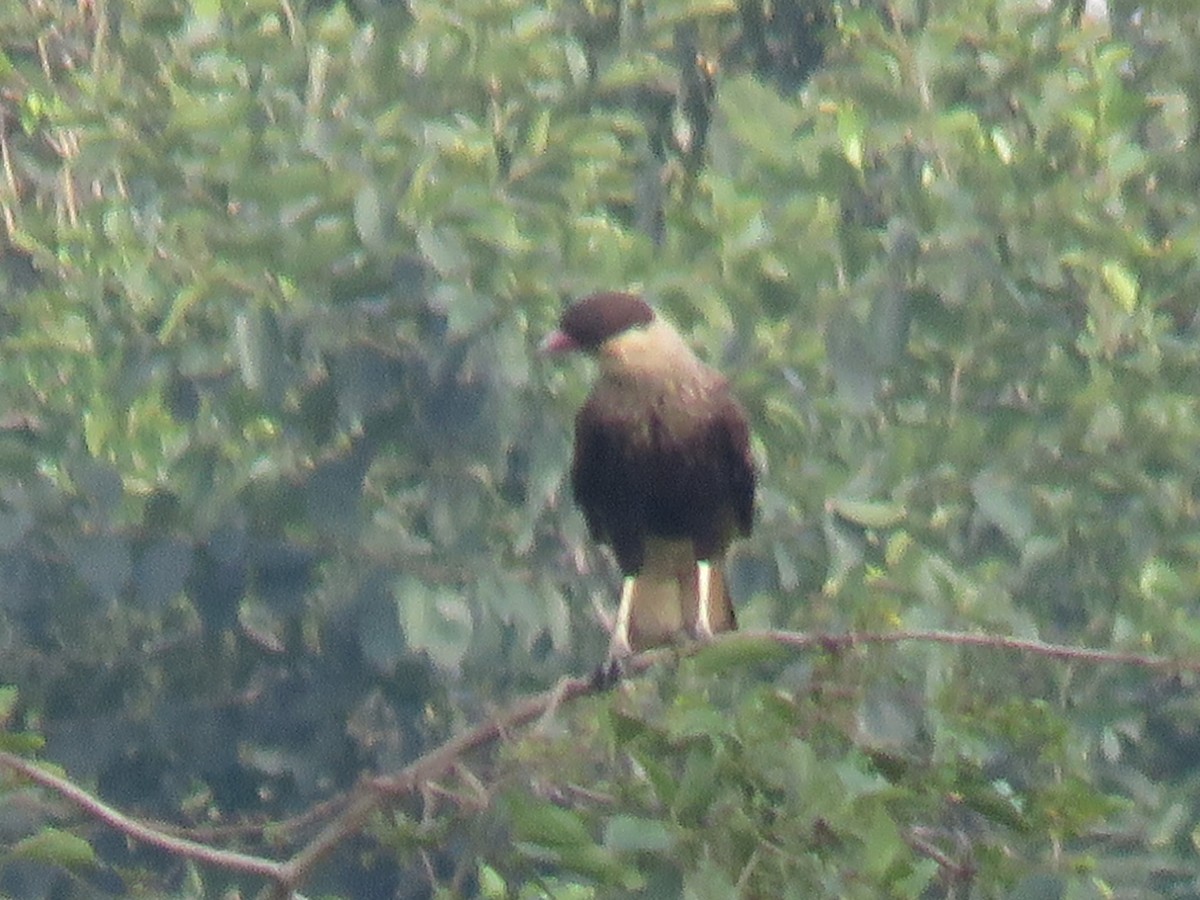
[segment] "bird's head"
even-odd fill
[[[647,303],[635,295],[622,292],[602,292],[589,295],[572,303],[562,315],[558,329],[548,335],[541,343],[542,351],[549,354],[561,354],[577,350],[599,355],[636,332],[645,332],[656,319],[655,313]]]
[[[544,339],[541,345],[543,352],[554,354],[582,351],[598,360],[602,374],[619,379],[675,379],[700,364],[676,330],[637,295],[620,292],[603,292],[587,296],[570,305],[561,318],[559,328]]]

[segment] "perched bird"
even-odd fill
[[[629,293],[603,292],[584,297],[568,307],[556,329],[541,344],[545,352],[585,351],[599,362],[599,375],[576,418],[571,484],[593,539],[610,547],[625,578],[609,651],[610,661],[675,638],[684,631],[702,639],[737,626],[721,565],[732,539],[750,534],[753,519],[756,471],[750,452],[747,419],[724,377],[693,354],[677,331],[640,298]]]

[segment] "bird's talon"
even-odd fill
[[[591,687],[597,691],[606,691],[611,689],[624,677],[625,671],[624,660],[619,657],[611,657],[596,668],[591,676]]]

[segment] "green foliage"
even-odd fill
[[[94,852],[88,843],[75,835],[53,828],[47,828],[17,842],[7,850],[6,855],[9,860],[40,862],[68,868],[77,868],[92,865],[96,860]]]
[[[730,377],[750,413],[763,472],[757,529],[735,563],[742,623],[821,631],[947,628],[1193,657],[1198,652],[1200,356],[1197,132],[1200,12],[1170,0],[1137,5],[999,0],[992,2],[354,2],[306,4],[147,3],[7,6],[0,14],[0,289],[0,681],[0,750],[50,758],[113,804],[191,825],[285,818],[374,768],[393,769],[487,710],[599,660],[605,642],[589,611],[615,584],[564,495],[570,421],[588,373],[544,363],[534,349],[567,298],[600,286],[644,289]],[[1196,707],[1191,680],[942,644],[786,652],[763,640],[735,639],[559,715],[571,733],[535,732],[485,771],[487,815],[397,816],[377,829],[376,890],[408,881],[438,891],[503,896],[1190,896],[1196,892]],[[22,817],[0,816],[0,893],[65,896],[164,890],[181,879],[99,842],[1,782]],[[356,896],[355,857],[321,888]]]

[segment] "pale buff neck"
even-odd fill
[[[603,377],[617,381],[633,380],[642,382],[675,383],[692,381],[705,372],[706,368],[675,329],[661,318],[657,318],[647,327],[631,330],[609,340],[598,350],[597,357]]]

